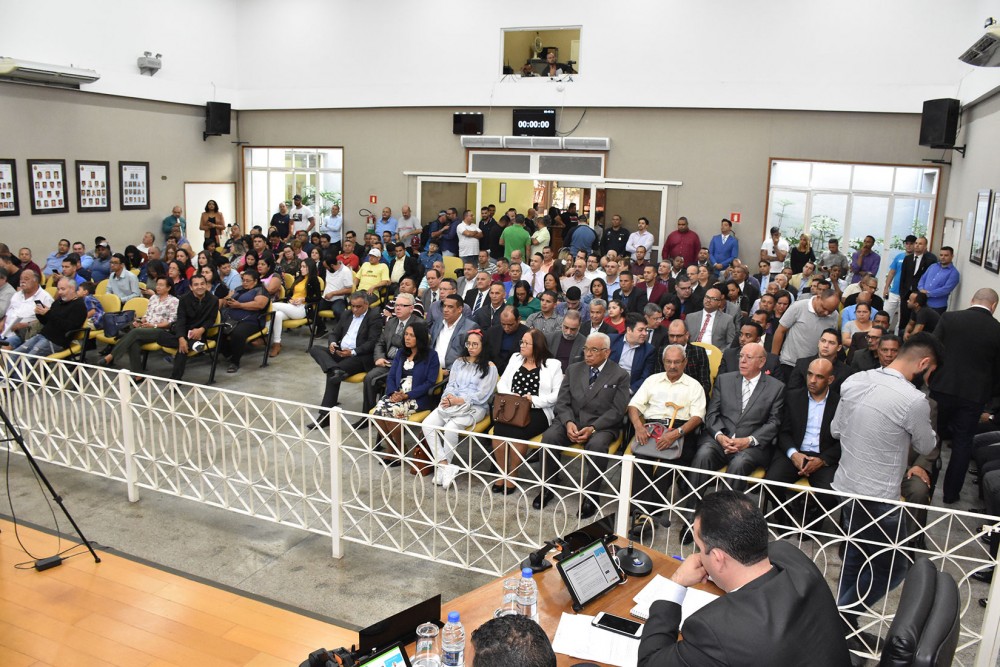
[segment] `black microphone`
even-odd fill
[[[632,528],[636,526],[638,519],[642,516],[641,512],[637,511],[633,513],[632,526],[629,531],[630,534],[627,548],[621,551],[619,555],[619,566],[622,571],[633,576],[644,576],[649,575],[652,571],[652,561],[649,556],[642,551],[634,548],[634,543],[631,537]]]

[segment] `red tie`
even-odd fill
[[[698,336],[697,341],[701,342],[709,324],[710,323],[711,313],[706,312],[704,317],[703,324]]]

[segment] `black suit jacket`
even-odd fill
[[[727,348],[722,351],[722,359],[716,375],[739,370],[739,356],[741,348],[736,347],[732,348]],[[786,381],[780,361],[780,357],[768,352],[763,372],[783,382]]]
[[[640,289],[633,288],[632,292],[626,298],[622,293],[620,289],[615,290],[612,296],[615,299],[621,300],[625,307],[626,312],[642,314],[643,309],[647,303],[646,290],[644,286]]]
[[[519,347],[518,343],[526,332],[530,330],[522,322],[514,335],[514,343],[510,350],[505,353],[501,352],[501,345],[504,332],[501,325],[498,323],[487,330],[485,336],[484,345],[490,359],[497,367],[498,374],[502,375],[513,353],[519,352]]]
[[[473,314],[475,313],[475,303],[480,292],[476,289],[472,289],[464,296],[464,301],[470,308],[474,309]],[[481,308],[489,304],[488,291],[483,295],[483,299]]]
[[[422,267],[418,259],[407,254],[404,258],[404,277],[408,277],[414,280],[415,285],[419,286],[421,281],[423,272]],[[389,272],[391,277],[395,265],[398,259],[394,257],[389,265]]]
[[[964,310],[944,312],[933,333],[945,345],[945,364],[932,375],[930,387],[932,391],[950,395],[985,406],[991,397],[1000,393],[1000,324],[986,308],[972,307]]]
[[[922,258],[920,266],[915,275],[914,270],[915,259],[913,253],[904,257],[901,267],[901,275],[899,287],[900,299],[904,304],[911,291],[916,290],[920,279],[929,267],[938,261],[937,257],[932,253],[926,252]]]
[[[488,302],[474,312],[472,318],[483,332],[496,325],[499,325],[500,318],[500,314],[505,304],[503,304],[494,312],[491,304]]]
[[[806,385],[806,377],[809,365],[819,357],[818,354],[802,358],[797,361],[794,368],[789,377],[785,378],[787,391],[804,389]],[[833,389],[839,393],[842,383],[856,371],[838,358],[834,366],[834,381],[831,385]]]
[[[366,371],[374,368],[374,352],[383,330],[383,320],[377,309],[369,309],[365,314],[358,332],[356,341],[355,354],[363,363]],[[340,342],[349,330],[353,317],[345,313],[345,315],[337,319],[329,335],[329,342]],[[396,322],[395,317],[391,321]]]
[[[810,397],[808,391],[804,388],[786,391],[778,442],[779,453],[784,456],[789,448],[800,449],[806,430]],[[841,454],[840,441],[832,436],[830,426],[840,400],[838,392],[831,388],[828,395],[821,424],[819,456],[829,467],[838,464]]]
[[[681,605],[666,601],[654,602],[639,645],[637,667],[701,667],[757,665],[773,667],[807,666],[812,667],[845,667],[851,663],[840,617],[828,584],[814,563],[794,546],[785,542],[773,542],[769,545],[770,571],[733,592],[720,597],[690,616],[684,623],[683,640],[678,641],[681,613]]]

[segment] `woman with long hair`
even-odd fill
[[[173,283],[173,294],[179,298],[190,291],[190,287],[183,264],[177,260],[173,260],[167,264],[167,275]]]
[[[583,296],[582,306],[588,307],[593,299],[601,299],[607,302],[610,298],[608,291],[607,284],[605,280],[601,278],[594,278],[591,282],[588,293]]]
[[[811,261],[815,263],[816,259],[815,254],[811,246],[811,239],[810,235],[806,233],[802,233],[799,238],[799,242],[796,247],[791,248],[790,255],[790,264],[793,274],[800,274],[806,263]]]
[[[142,252],[134,245],[130,245],[125,248],[124,253],[123,253],[126,259],[125,266],[126,270],[139,269],[144,265],[147,259],[146,254]]]
[[[528,448],[527,444],[511,442],[510,439],[529,440],[545,431],[554,418],[554,407],[563,378],[562,364],[548,351],[545,337],[540,330],[532,329],[524,333],[520,342],[519,351],[513,354],[496,388],[497,394],[515,394],[529,400],[531,404],[528,426],[520,427],[502,423],[496,423],[493,430],[492,450],[502,477],[492,486],[492,492],[507,494],[514,492],[516,488],[513,475],[526,457]]]
[[[403,347],[393,359],[386,382],[386,392],[371,411],[373,416],[407,420],[414,412],[429,409],[433,403],[429,392],[437,382],[440,370],[440,362],[436,351],[431,348],[427,326],[423,321],[412,319],[403,331]],[[392,451],[386,459],[391,467],[402,464],[401,427],[399,423],[376,419],[379,429],[386,434],[386,441]]]
[[[175,261],[179,262],[182,266],[185,278],[189,279],[195,274],[195,268],[191,261],[191,253],[185,248],[182,247],[177,249],[175,257]]]
[[[565,295],[562,288],[561,282],[558,275],[553,272],[549,272],[544,277],[543,282],[544,290],[551,291],[557,295],[557,302],[565,302]]]
[[[749,299],[743,295],[738,283],[734,280],[730,279],[725,283],[723,292],[726,296],[726,305],[725,312],[739,322],[742,317],[748,316],[750,307]]]
[[[206,239],[212,238],[217,239],[226,226],[223,214],[218,209],[218,203],[214,200],[209,200],[206,204],[205,209],[201,216],[199,227],[205,234]]]
[[[533,296],[530,284],[524,280],[519,280],[514,283],[511,297],[508,298],[507,305],[513,305],[517,308],[522,320],[527,319],[532,313],[539,312],[541,308],[539,299]]]
[[[623,303],[618,299],[612,299],[608,304],[607,316],[605,318],[604,322],[614,329],[619,334],[624,334],[626,326],[625,309]]]
[[[224,298],[229,295],[230,291],[229,287],[225,285],[222,281],[217,268],[210,264],[200,267],[199,274],[204,277],[208,285],[208,291],[215,296],[220,299]]]
[[[275,312],[272,339],[272,344],[269,354],[270,358],[280,355],[283,322],[289,319],[301,319],[306,317],[309,305],[318,303],[322,296],[316,264],[308,260],[298,260],[298,270],[291,291],[291,295],[287,302],[275,302],[272,307]]]
[[[450,429],[469,430],[486,416],[490,401],[496,389],[498,373],[495,365],[489,361],[482,330],[474,329],[467,333],[465,343],[466,354],[455,360],[450,369],[448,380],[438,407],[423,421],[422,428],[432,459],[436,462],[433,483],[447,489],[462,469],[451,462],[460,435]]]
[[[261,283],[269,296],[273,300],[280,299],[283,292],[284,281],[281,275],[277,270],[277,266],[274,256],[269,252],[265,250],[258,259],[256,265],[257,272],[260,276]]]

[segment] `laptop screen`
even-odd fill
[[[621,575],[613,561],[606,545],[601,539],[590,544],[560,563],[558,567],[575,601],[582,606],[619,584],[621,580]]]

